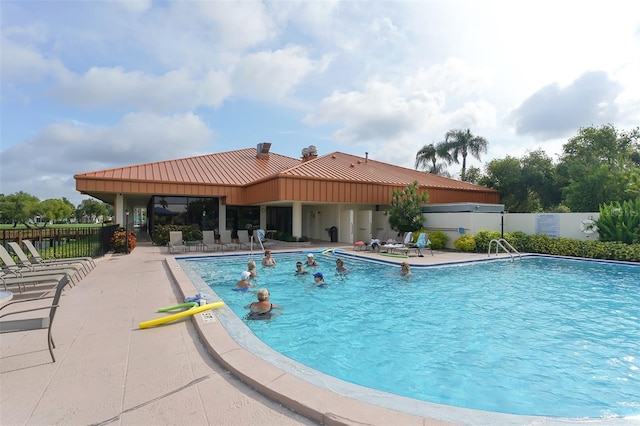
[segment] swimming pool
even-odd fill
[[[564,261],[534,258],[518,262],[492,262],[488,264],[415,270],[409,281],[398,279],[398,268],[347,259],[347,266],[353,270],[346,278],[325,274],[330,287],[323,289],[314,288],[311,277],[294,277],[295,261],[305,258],[302,254],[279,254],[277,268],[259,270],[258,287],[269,287],[274,302],[285,306],[284,314],[272,322],[250,322],[253,332],[270,346],[287,356],[326,373],[354,383],[414,398],[440,403],[506,413],[580,417],[632,416],[640,413],[640,384],[638,370],[640,321],[638,317],[640,268],[591,262]],[[256,299],[254,294],[231,291],[246,263],[247,255],[222,259],[190,260],[189,264],[239,316],[245,315],[242,306]],[[327,273],[335,268],[334,257],[320,256],[320,270]]]

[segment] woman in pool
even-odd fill
[[[336,271],[340,274],[345,274],[349,272],[349,269],[345,267],[343,262],[342,259],[337,259],[336,262]]]
[[[236,284],[236,288],[233,290],[240,291],[247,291],[250,287],[254,287],[254,285],[250,282],[249,281],[250,276],[251,276],[250,272],[244,270],[241,274],[241,278]]]
[[[248,271],[251,275],[251,277],[255,277],[257,276],[256,263],[254,260],[249,260],[247,265]]]
[[[270,302],[270,292],[265,288],[258,290],[257,295],[258,302],[253,302],[243,307],[246,309],[250,309],[250,312],[244,317],[249,320],[268,320],[279,314],[271,311],[274,309],[282,310],[283,308],[276,304]]]
[[[301,275],[308,274],[308,270],[307,272],[303,267],[303,266],[302,262],[297,262],[296,265],[296,270],[295,274],[297,275]]]
[[[411,274],[410,267],[409,263],[405,261],[401,263],[400,275],[404,278],[408,278]]]
[[[314,255],[310,253],[307,255],[306,265],[315,267],[319,266],[318,262],[314,259]]]
[[[276,265],[276,261],[271,255],[271,250],[267,249],[264,253],[264,256],[262,260],[262,265],[265,266],[274,266]]]

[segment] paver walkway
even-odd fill
[[[0,425],[169,425],[310,425],[315,423],[262,396],[232,376],[214,361],[201,343],[191,321],[185,320],[167,326],[144,330],[138,328],[139,322],[154,318],[153,313],[160,307],[171,306],[181,302],[182,296],[177,293],[164,263],[166,249],[142,243],[129,255],[111,255],[97,260],[97,267],[76,286],[65,291],[53,328],[57,363],[51,362],[46,342],[46,330],[4,334],[0,335]]]

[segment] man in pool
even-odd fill
[[[349,272],[349,269],[344,266],[344,261],[343,263],[342,259],[337,259],[336,262],[336,269],[337,273],[341,274],[345,274]]]
[[[320,272],[316,272],[318,273],[314,273],[313,278],[314,276],[314,282],[317,287],[325,288],[327,287],[327,283],[325,283],[323,276],[324,275]]]
[[[245,319],[252,320],[268,320],[280,314],[272,312],[275,309],[282,310],[283,308],[276,304],[270,302],[270,292],[265,288],[258,290],[257,295],[258,302],[253,302],[243,307],[251,310],[245,317]]]
[[[302,262],[297,262],[296,265],[296,270],[295,274],[297,275],[301,275],[308,274],[308,270],[307,272],[303,267],[303,266]]]

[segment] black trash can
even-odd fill
[[[334,226],[332,226],[329,230],[330,238],[331,242],[337,242],[338,240],[338,228]]]

